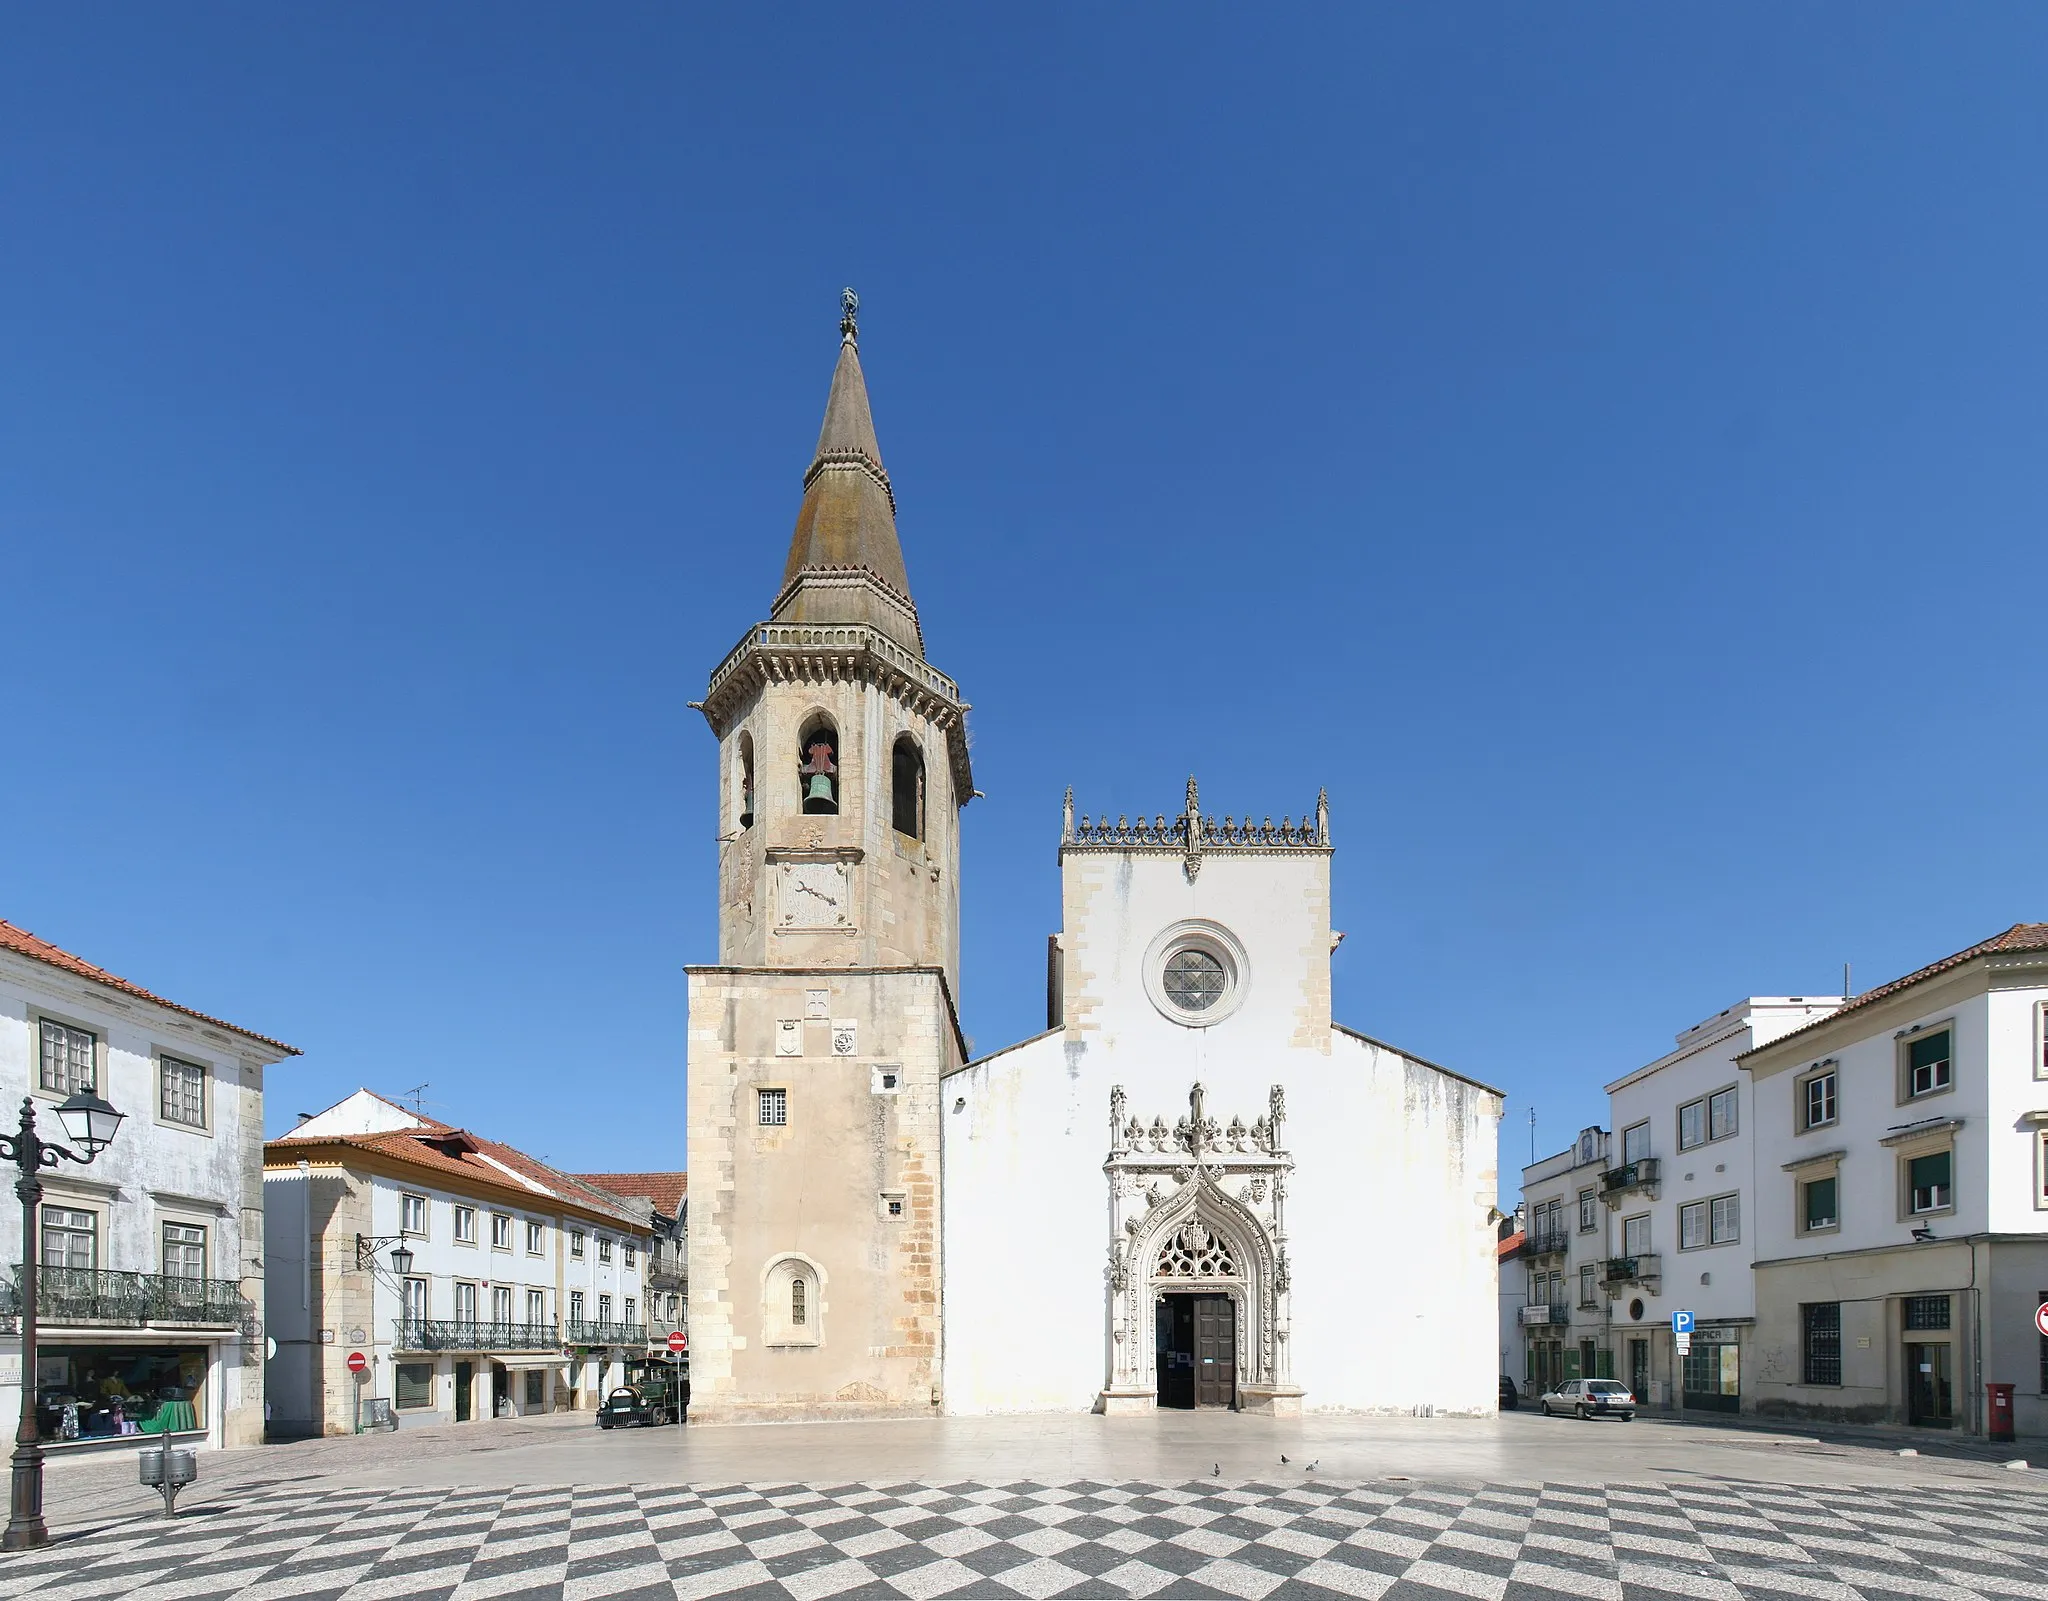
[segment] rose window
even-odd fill
[[[1173,1004],[1191,1012],[1207,1011],[1222,997],[1227,986],[1227,976],[1223,964],[1213,955],[1200,949],[1186,948],[1175,953],[1166,964],[1162,985]]]

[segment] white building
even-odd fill
[[[270,1225],[267,1274],[276,1353],[270,1363],[271,1429],[278,1435],[349,1433],[383,1401],[401,1427],[587,1407],[647,1356],[646,1211],[510,1147],[411,1111],[363,1089],[267,1145],[263,1180]],[[348,1364],[357,1352],[366,1364],[359,1375]]]
[[[1745,1400],[1764,1415],[1986,1430],[1985,1384],[2013,1384],[2018,1432],[2048,1434],[2048,1345],[2033,1321],[2048,1292],[2048,924],[2022,924],[1856,998],[1827,1018],[1746,1051],[1738,1063],[1754,1093],[1758,1223],[1754,1236],[1758,1361]]]
[[[1180,819],[1092,824],[1068,812],[1061,850],[1064,926],[1054,943],[1048,1032],[951,1072],[942,1082],[946,1410],[958,1413],[1215,1405],[1290,1415],[1306,1408],[1478,1414],[1496,1409],[1497,1091],[1337,1024],[1331,1018],[1330,840],[1325,806],[1295,825],[1202,816],[1192,779]]]
[[[1749,1080],[1735,1066],[1738,1055],[1826,1016],[1841,1005],[1841,997],[1750,997],[1679,1033],[1673,1051],[1607,1085],[1618,1160],[1601,1179],[1601,1195],[1614,1214],[1612,1249],[1602,1278],[1612,1309],[1615,1372],[1645,1405],[1739,1412],[1756,1307],[1749,1265],[1754,1254],[1753,1151]],[[1669,1319],[1678,1310],[1695,1313],[1690,1355],[1679,1365]]]
[[[1515,1345],[1520,1357],[1508,1371],[1532,1396],[1574,1377],[1613,1377],[1609,1336],[1609,1301],[1605,1285],[1609,1255],[1609,1212],[1599,1197],[1612,1146],[1607,1132],[1597,1126],[1583,1130],[1570,1147],[1523,1170],[1524,1237],[1511,1263],[1503,1265],[1503,1294],[1512,1285],[1517,1294]]]
[[[263,1435],[263,1218],[261,1185],[264,1067],[297,1053],[292,1047],[170,1002],[5,922],[0,922],[0,1085],[6,1089],[10,1133],[21,1095],[33,1102],[41,1137],[64,1143],[53,1109],[74,1091],[92,1088],[126,1116],[113,1145],[88,1166],[65,1162],[43,1171],[36,1258],[40,1266],[36,1417],[46,1445],[84,1451],[167,1424],[212,1446],[259,1443]],[[18,1416],[22,1378],[18,1278],[0,1285],[0,1415]],[[11,1194],[0,1208],[0,1263],[22,1262],[21,1211]]]

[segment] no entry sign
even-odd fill
[[[667,1346],[670,1352],[679,1354],[687,1351],[687,1334],[682,1331],[675,1331],[670,1333],[667,1339]],[[2048,1312],[2048,1307],[2043,1309]]]
[[[2048,1338],[2048,1301],[2044,1301],[2037,1309],[2035,1316],[2035,1322],[2037,1329],[2044,1338]]]
[[[369,1364],[365,1354],[359,1351],[349,1353],[346,1364],[351,1373],[360,1374],[366,1371]]]

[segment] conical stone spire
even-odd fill
[[[868,623],[881,628],[906,647],[922,654],[922,643],[896,528],[893,490],[881,460],[858,351],[857,298],[850,289],[843,292],[842,341],[814,459],[804,477],[804,492],[773,617],[776,621]]]

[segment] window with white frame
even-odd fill
[[[162,1270],[165,1277],[191,1281],[203,1280],[206,1276],[206,1232],[204,1227],[174,1222],[165,1222],[162,1226]]]
[[[1833,1125],[1838,1116],[1837,1095],[1838,1080],[1836,1070],[1829,1068],[1803,1080],[1800,1088],[1801,1106],[1800,1127],[1802,1131]]]
[[[2036,1077],[2048,1079],[2048,1002],[2042,1002],[2035,1007],[2036,1021],[2034,1058]],[[2048,1336],[2044,1336],[2044,1341],[2048,1341]]]
[[[609,1293],[600,1293],[597,1297],[597,1320],[601,1323],[607,1324],[612,1321],[613,1299]]]
[[[1578,1228],[1581,1233],[1593,1232],[1597,1226],[1598,1212],[1596,1191],[1590,1188],[1578,1191]]]
[[[1708,1228],[1707,1203],[1703,1200],[1684,1204],[1679,1207],[1679,1249],[1686,1250],[1701,1248],[1708,1244],[1707,1232]]]
[[[1648,1254],[1651,1249],[1651,1215],[1646,1213],[1623,1220],[1623,1247],[1624,1255],[1632,1257]]]
[[[525,1295],[526,1322],[530,1325],[542,1325],[546,1323],[545,1310],[545,1293],[539,1290],[528,1290]]]
[[[626,1241],[623,1245],[623,1266],[628,1269],[633,1269],[636,1264],[636,1252],[633,1243]]]
[[[1732,1137],[1738,1132],[1739,1092],[1737,1086],[1730,1086],[1707,1096],[1707,1137],[1710,1142]]]
[[[637,1322],[638,1303],[635,1297],[625,1297],[623,1301],[623,1321],[629,1326]]]
[[[788,1101],[786,1088],[774,1088],[757,1090],[757,1111],[758,1121],[761,1126],[786,1126],[788,1119]]]
[[[1831,1172],[1804,1180],[1798,1184],[1801,1231],[1808,1233],[1836,1229],[1839,1224],[1839,1185],[1837,1173]]]
[[[1680,1105],[1678,1117],[1678,1148],[1683,1152],[1706,1142],[1706,1101],[1702,1098]]]
[[[1740,1238],[1740,1198],[1738,1194],[1730,1194],[1710,1199],[1710,1243],[1717,1245],[1736,1243]]]
[[[203,1066],[162,1055],[159,1059],[160,1115],[164,1122],[200,1129],[207,1127],[206,1089],[208,1072]]]
[[[1738,1090],[1731,1086],[1685,1104],[1679,1108],[1678,1144],[1681,1151],[1731,1136],[1737,1132]]]
[[[491,1246],[496,1249],[510,1249],[512,1242],[512,1219],[508,1215],[493,1213],[491,1219]]]
[[[541,1255],[544,1250],[544,1234],[543,1225],[534,1221],[527,1221],[525,1225],[525,1247],[528,1254]]]
[[[97,1215],[90,1210],[45,1204],[41,1209],[41,1242],[40,1265],[47,1268],[90,1270],[97,1268]]]
[[[476,1208],[457,1204],[453,1209],[453,1231],[454,1239],[459,1242],[474,1243],[476,1239]]]
[[[404,1317],[409,1324],[416,1325],[425,1321],[428,1316],[429,1283],[425,1278],[409,1277],[404,1282]]]
[[[580,1324],[584,1321],[585,1305],[585,1292],[578,1290],[574,1290],[569,1293],[569,1321]]]
[[[96,1034],[43,1018],[40,1022],[40,1086],[45,1092],[66,1097],[84,1091],[96,1091]]]
[[[458,1323],[475,1324],[478,1320],[478,1286],[472,1282],[457,1282],[454,1287],[455,1297],[455,1316]]]
[[[613,1259],[613,1240],[607,1236],[599,1236],[597,1240],[597,1260],[601,1263],[610,1263]]]
[[[400,1198],[401,1215],[400,1232],[405,1235],[423,1237],[427,1234],[427,1200],[422,1194],[403,1193]]]
[[[1953,1150],[1944,1150],[1908,1158],[1905,1162],[1909,1212],[1916,1215],[1948,1210],[1952,1203]]]
[[[1589,1263],[1581,1265],[1579,1272],[1579,1306],[1590,1307],[1597,1305],[1598,1271],[1596,1264]]]
[[[1952,1034],[1950,1028],[1944,1027],[1918,1037],[1906,1039],[1902,1055],[1903,1101],[1943,1092],[1952,1087]]]
[[[1625,1130],[1623,1134],[1623,1164],[1630,1165],[1645,1159],[1650,1155],[1650,1124],[1646,1121]]]
[[[508,1325],[512,1322],[513,1294],[511,1287],[495,1286],[492,1290],[492,1305],[491,1316],[493,1324]]]
[[[582,1258],[585,1254],[586,1237],[584,1232],[580,1230],[570,1230],[569,1234],[570,1254],[572,1258]]]

